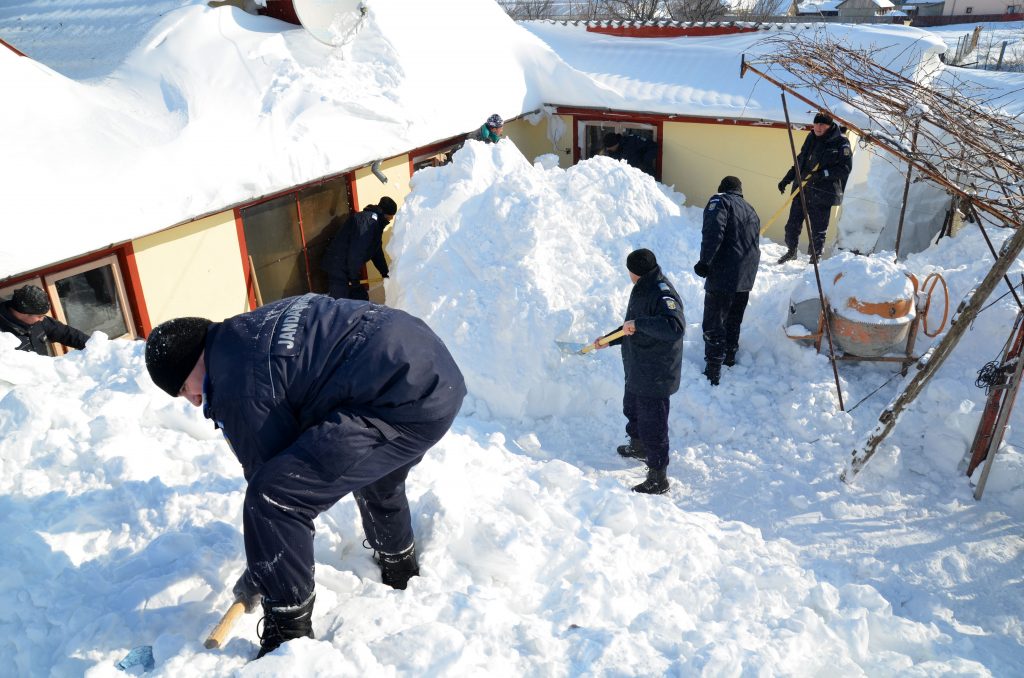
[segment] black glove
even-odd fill
[[[697,275],[702,278],[706,278],[710,271],[709,265],[703,262],[699,261],[694,265],[693,269],[696,274]]]
[[[263,597],[256,584],[252,579],[247,568],[246,568],[234,586],[232,590],[236,602],[242,602],[247,613],[253,612],[261,603]]]
[[[784,194],[790,182],[784,179],[778,183],[778,187],[780,194]]]

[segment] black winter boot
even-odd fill
[[[631,489],[635,492],[649,494],[663,494],[669,490],[669,483],[666,469],[652,469],[648,468],[646,480]]]
[[[311,595],[307,601],[299,605],[293,606],[277,606],[265,598],[262,603],[264,615],[261,621],[263,625],[262,633],[258,633],[261,643],[261,647],[256,660],[275,650],[282,644],[290,640],[302,637],[314,638],[311,621],[315,595]]]
[[[736,365],[736,357],[737,349],[727,349],[724,356],[723,365],[731,367]]]
[[[378,553],[381,570],[382,583],[398,590],[405,590],[409,579],[419,575],[419,571],[415,543],[407,549],[398,554],[387,554],[382,552]]]
[[[646,453],[642,442],[640,439],[630,437],[628,444],[618,446],[616,451],[622,457],[646,460]]]
[[[716,386],[720,384],[721,365],[714,365],[711,363],[707,363],[703,373],[709,381],[711,385]]]
[[[798,254],[796,247],[791,247],[777,260],[777,264],[783,264],[789,261],[796,259]]]

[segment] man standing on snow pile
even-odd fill
[[[669,461],[668,417],[670,397],[680,386],[685,321],[683,305],[674,287],[662,273],[653,251],[639,248],[627,256],[626,266],[634,286],[631,292],[623,325],[614,331],[622,330],[625,336],[607,343],[601,337],[594,342],[598,350],[611,345],[621,345],[625,377],[623,412],[627,419],[626,430],[630,443],[617,447],[620,456],[646,460],[648,469],[646,480],[632,488],[636,493],[661,494],[668,490],[667,468]]]
[[[759,240],[760,234],[760,221],[755,211],[743,198],[741,180],[733,176],[726,176],[721,181],[717,192],[710,200],[704,211],[700,259],[694,266],[695,273],[705,279],[705,300],[702,329],[705,346],[705,375],[712,385],[719,385],[722,364],[732,367],[735,363],[742,320],[756,276],[760,258]]]
[[[361,281],[363,268],[367,261],[372,261],[384,279],[389,276],[389,268],[384,254],[382,240],[384,230],[391,222],[397,212],[397,204],[389,197],[384,195],[377,204],[368,205],[361,211],[350,216],[337,231],[326,250],[321,264],[329,280],[329,294],[336,299],[369,300],[368,292]]]
[[[12,333],[20,342],[16,350],[31,351],[44,356],[49,355],[47,343],[53,341],[77,349],[84,349],[89,337],[83,332],[58,321],[46,314],[50,311],[49,299],[44,291],[36,285],[27,285],[15,291],[11,299],[0,304],[0,332]]]
[[[484,124],[478,131],[476,139],[488,143],[496,143],[502,139],[504,120],[497,114],[493,114],[487,118]]]
[[[311,636],[314,599],[314,519],[350,492],[354,495],[367,540],[379,559],[382,583],[401,590],[419,572],[405,481],[409,471],[449,429],[467,392],[462,374],[442,341],[420,320],[404,312],[378,305],[309,294],[281,300],[217,323],[203,318],[179,318],[160,324],[148,337],[145,349],[146,366],[155,384],[172,396],[184,396],[220,428],[241,465],[248,484],[243,507],[243,528],[247,566],[233,591],[249,612],[262,601],[263,631],[258,659],[290,639]]]
[[[849,141],[830,115],[820,111],[814,118],[812,133],[808,134],[797,157],[797,161],[804,184],[804,200],[806,201],[812,236],[812,242],[808,244],[808,253],[817,259],[821,256],[827,231],[831,208],[841,204],[846,183],[852,168],[852,153]],[[776,263],[782,264],[796,258],[800,234],[804,228],[804,212],[800,196],[796,196],[792,202],[789,217],[785,227],[785,240],[788,250]],[[784,194],[787,187],[796,190],[796,167],[791,167],[778,185],[779,192]]]
[[[609,131],[603,138],[603,154],[616,160],[622,160],[652,176],[655,174],[658,147],[656,143],[650,139],[634,134],[621,134]]]

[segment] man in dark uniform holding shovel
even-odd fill
[[[234,591],[249,610],[262,602],[264,613],[260,657],[292,638],[311,637],[314,596],[314,519],[350,492],[355,497],[368,543],[378,553],[383,583],[401,590],[419,572],[405,483],[409,471],[448,430],[467,392],[461,372],[441,340],[420,320],[401,311],[369,303],[311,294],[281,300],[216,324],[203,318],[177,318],[157,326],[146,339],[146,366],[155,384],[172,396],[186,397],[222,430],[241,466],[248,484],[243,507],[243,526],[247,566]]]
[[[685,321],[683,305],[674,287],[662,273],[653,251],[639,248],[627,257],[626,266],[634,286],[631,292],[623,325],[608,336],[621,330],[624,336],[605,343],[604,336],[594,341],[595,346],[600,349],[612,345],[621,345],[625,377],[623,412],[627,419],[626,430],[630,442],[617,449],[621,456],[646,460],[648,468],[646,480],[632,488],[636,493],[661,494],[668,490],[667,468],[669,461],[668,417],[670,397],[680,386]]]

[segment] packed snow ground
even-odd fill
[[[258,675],[871,675],[1014,675],[1024,657],[1021,572],[1024,518],[1024,460],[1013,427],[980,503],[957,467],[975,428],[984,395],[972,385],[977,368],[997,355],[1015,316],[1008,297],[983,312],[956,351],[853,487],[837,479],[851,451],[902,381],[891,368],[874,364],[841,364],[843,394],[851,414],[840,413],[828,359],[786,338],[782,328],[791,291],[806,272],[806,262],[771,265],[782,249],[767,242],[741,340],[739,362],[714,389],[702,378],[701,281],[690,271],[699,249],[700,210],[680,207],[684,198],[623,164],[599,157],[566,170],[532,164],[508,141],[490,147],[470,141],[449,166],[418,172],[389,247],[395,263],[386,291],[392,303],[424,318],[445,339],[466,375],[471,393],[450,434],[415,469],[408,483],[423,572],[404,593],[385,588],[366,549],[354,503],[345,498],[317,520],[317,640],[298,640],[254,664],[256,615],[243,617],[223,651],[204,651],[202,640],[231,602],[229,589],[244,565],[239,517],[245,482],[226,444],[194,407],[164,395],[146,377],[141,342],[110,341],[97,333],[85,350],[55,360],[15,351],[0,334],[0,529],[3,533],[0,585],[0,660],[18,675],[118,676],[115,663],[137,646],[153,646],[155,676]],[[653,249],[685,302],[688,322],[682,389],[672,399],[670,493],[658,498],[629,492],[644,470],[613,452],[623,438],[619,350],[563,357],[554,340],[589,340],[621,323],[629,290],[624,255],[640,245]],[[989,268],[981,235],[967,229],[905,263],[914,274],[941,271],[956,302]]]

